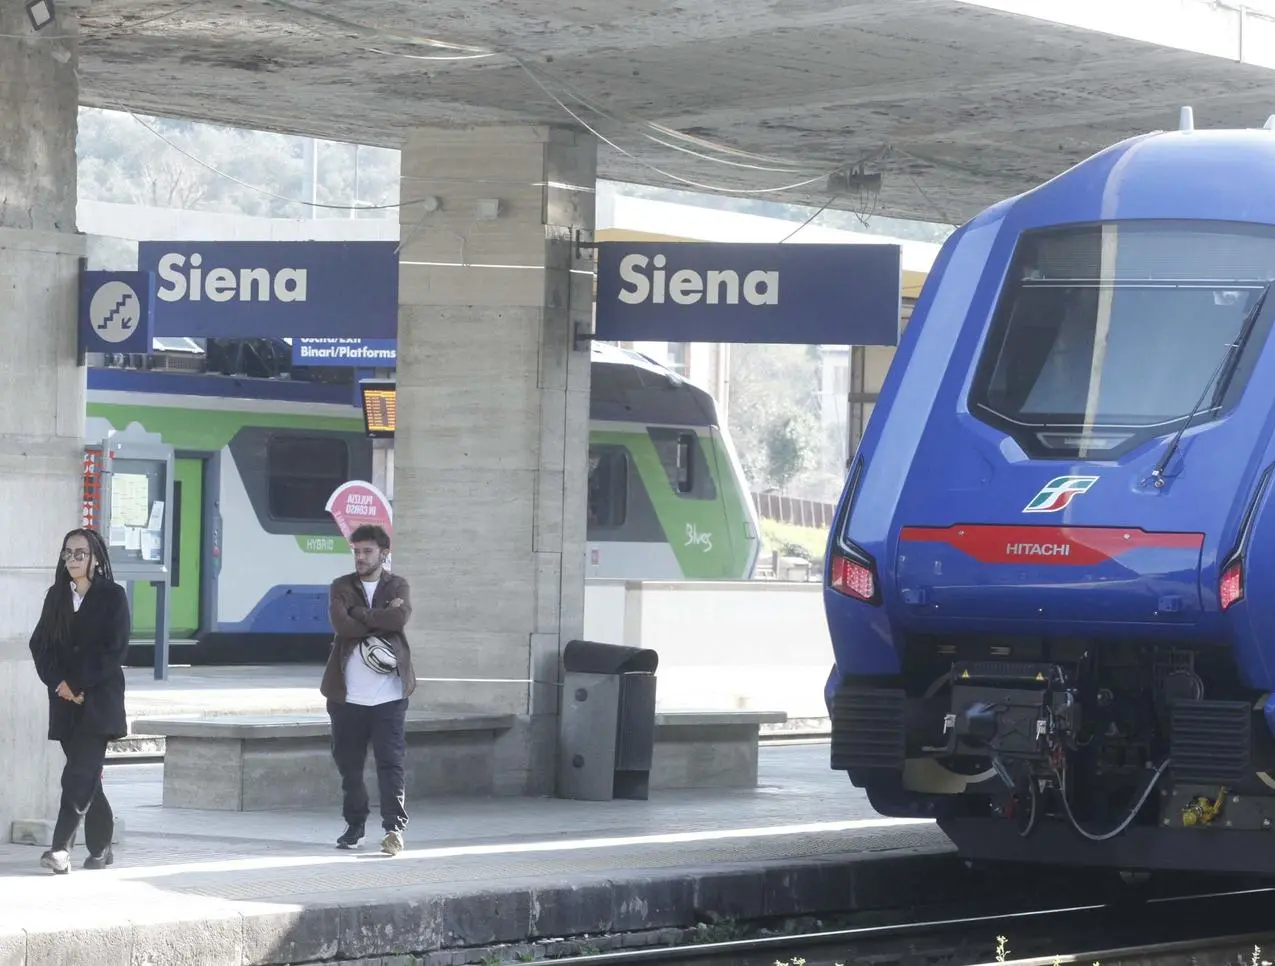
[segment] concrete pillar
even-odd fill
[[[27,644],[52,575],[63,532],[77,525],[86,378],[75,362],[79,258],[84,252],[84,237],[76,233],[76,143],[78,92],[74,14],[59,6],[58,19],[35,36],[22,3],[0,4],[0,343],[0,518],[0,715],[0,829],[7,840],[14,820],[50,820],[55,816],[57,779],[62,763],[61,749],[47,741],[47,696],[31,662]]]
[[[591,136],[556,128],[495,126],[417,131],[407,139],[402,151],[398,411],[395,451],[395,570],[412,581],[414,613],[409,630],[419,677],[454,680],[422,681],[412,704],[417,708],[515,713],[520,725],[498,745],[498,793],[544,794],[553,792],[561,650],[583,627],[590,358],[587,343],[573,350],[573,325],[592,329],[592,258],[576,259],[573,232],[578,227],[592,240],[597,146]]]

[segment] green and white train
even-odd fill
[[[174,569],[169,621],[174,661],[190,663],[267,663],[323,660],[332,634],[327,613],[327,583],[350,568],[347,546],[324,507],[332,491],[350,479],[373,480],[374,447],[355,399],[356,385],[317,381],[240,377],[179,369],[103,367],[88,370],[87,436],[94,439],[137,422],[176,447]],[[712,396],[641,354],[597,343],[593,348],[588,480],[586,574],[591,577],[637,579],[746,579],[752,576],[760,547],[758,520],[740,464]],[[129,663],[150,664],[154,625],[153,588],[134,586],[134,645]]]

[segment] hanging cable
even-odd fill
[[[803,162],[793,162],[756,155],[719,145],[707,140],[678,132],[661,125],[636,118],[626,118],[601,106],[567,82],[538,67],[533,68],[526,57],[517,56],[518,63],[528,72],[541,74],[569,93],[572,98],[595,113],[621,127],[645,127],[678,139],[687,141],[710,149],[768,162],[764,164],[748,163],[718,158],[675,144],[642,131],[641,136],[664,147],[715,163],[748,169],[783,173],[814,172],[819,169]],[[825,169],[820,173],[829,174],[835,172],[838,168],[831,171]]]
[[[132,111],[121,110],[151,134],[174,150],[218,176],[249,190],[291,204],[327,210],[358,211],[389,210],[408,207],[425,202],[429,198],[421,198],[382,204],[334,204],[309,201],[280,194],[269,189],[248,183],[219,169],[183,148],[145,122]],[[467,179],[433,178],[432,181],[469,184],[489,183],[489,179]],[[554,182],[528,182],[531,187],[554,186]],[[597,189],[572,185],[572,190],[592,192]],[[506,180],[493,183],[507,184]]]
[[[1017,833],[1024,838],[1029,837],[1036,827],[1039,813],[1039,789],[1035,777],[1029,774],[1027,783],[1029,791],[1029,807],[1030,811],[1027,824]]]
[[[491,48],[451,42],[413,34],[402,34],[379,27],[370,27],[360,23],[295,4],[285,0],[261,0],[262,3],[321,20],[345,30],[354,31],[369,37],[412,45],[421,45],[464,53],[493,56],[498,52]]]
[[[616,152],[664,178],[702,191],[734,195],[762,195],[801,190],[846,169],[846,163],[826,170],[803,162],[750,152],[604,107],[564,79],[530,62],[532,56],[518,50],[453,42],[434,37],[374,27],[285,0],[259,0],[263,3],[368,38],[449,52],[438,55],[413,54],[370,45],[358,48],[380,56],[394,56],[418,62],[471,62],[505,56],[524,71],[555,106]],[[809,172],[814,176],[788,184],[759,188],[737,188],[703,182],[678,175],[641,158],[602,133],[595,124],[588,123],[548,87],[552,83],[595,114],[655,145],[707,162],[740,169],[782,173]],[[380,205],[334,205],[289,198],[229,176],[172,143],[128,111],[147,130],[190,159],[238,185],[295,205],[332,210],[380,210],[400,207],[412,202]],[[207,0],[190,0],[172,10],[85,36],[90,39],[127,33],[206,4]],[[952,222],[909,171],[905,173],[946,225]],[[920,161],[924,160],[887,145],[859,163],[894,153]],[[65,40],[65,35],[0,35],[22,39]],[[713,151],[731,157],[716,157],[704,151]],[[821,211],[839,196],[834,195]],[[698,151],[684,145],[700,147]]]
[[[749,194],[760,194],[792,191],[804,187],[826,180],[826,175],[812,178],[791,184],[767,188],[741,189],[706,184],[675,175],[639,158],[610,140],[568,107],[555,95],[530,71],[519,60],[519,64],[538,87],[557,104],[562,110],[573,118],[596,138],[631,160],[669,179],[714,193]]]
[[[506,56],[524,71],[532,80],[560,109],[602,142],[631,160],[671,180],[710,192],[736,194],[761,194],[791,191],[814,184],[841,170],[843,165],[821,172],[818,176],[792,184],[765,188],[741,189],[703,183],[671,173],[636,156],[600,132],[564,103],[539,77],[540,68],[531,69],[527,57],[514,51],[452,43],[434,38],[392,32],[310,9],[287,0],[260,0],[265,3],[303,15],[310,16],[335,26],[379,39],[461,51],[482,56]],[[728,165],[732,162],[700,155],[706,160]],[[809,166],[793,163],[792,170],[812,170]],[[660,129],[677,137],[688,137],[667,128]],[[705,139],[698,139],[703,146],[712,145]],[[758,160],[775,161],[757,155]],[[565,82],[555,79],[556,83],[566,86]],[[381,50],[382,54],[396,54]]]
[[[485,59],[496,55],[489,53],[464,54],[450,55],[419,55],[388,51],[373,47],[365,47],[364,50],[384,56],[393,56],[416,61],[465,61]]]
[[[834,193],[830,198],[803,222],[780,241],[781,244],[786,242],[812,223],[818,216],[824,212],[839,195]]]
[[[820,170],[811,165],[744,151],[652,122],[621,116],[603,107],[565,81],[531,63],[521,53],[392,31],[370,26],[283,0],[260,0],[264,4],[317,20],[330,26],[378,40],[448,51],[447,55],[429,56],[395,51],[376,46],[360,47],[381,56],[395,56],[417,61],[472,61],[504,56],[512,60],[559,109],[603,143],[635,163],[671,181],[703,191],[726,195],[749,196],[790,192],[815,185],[846,169],[846,164]],[[624,129],[634,130],[647,141],[706,162],[741,169],[785,173],[812,172],[811,177],[772,187],[742,188],[719,185],[684,177],[650,162],[627,149],[585,119],[550,88],[550,83],[560,87],[592,112]],[[233,177],[178,146],[131,111],[126,111],[138,124],[173,149],[211,172],[244,188],[292,204],[313,208],[344,211],[395,209],[416,203],[409,200],[391,204],[330,204],[291,198]],[[127,27],[131,29],[172,16],[196,6],[202,0],[193,0],[176,9]],[[716,157],[673,142],[679,141],[733,156],[729,158]],[[887,145],[859,163],[884,155]],[[834,195],[819,211],[825,210],[839,195]]]
[[[453,44],[428,37],[391,33],[350,20],[310,9],[287,0],[261,0],[266,3],[306,16],[314,17],[332,25],[381,39],[390,39],[405,43],[464,50],[477,56],[505,56],[528,71],[531,54],[513,49]],[[755,161],[781,165],[797,170],[809,170],[809,166],[802,163],[747,152],[694,135],[689,135],[656,123],[632,117],[622,122],[611,112],[604,111],[564,80],[541,68],[537,68],[544,76],[553,78],[554,82],[588,105],[594,111],[623,123],[646,126],[659,133],[709,149],[751,159]],[[398,52],[377,50],[378,53],[420,60],[416,56]]]
[[[1149,779],[1145,789],[1122,821],[1114,829],[1101,834],[1090,832],[1082,826],[1073,813],[1067,792],[1066,779],[1055,767],[1054,774],[1059,787],[1059,795],[1070,823],[1077,832],[1089,840],[1097,842],[1107,841],[1124,831],[1133,821],[1146,802],[1162,776],[1169,766],[1171,760],[1166,758]]]

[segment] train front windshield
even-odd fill
[[[1262,290],[1275,274],[1275,227],[1227,223],[1145,221],[1054,228],[1025,233],[1019,242],[972,387],[970,409],[975,416],[1011,434],[1035,458],[1110,457],[1151,437],[1170,431],[1195,407]],[[1246,349],[1209,391],[1225,387],[1229,395],[1242,388],[1246,367],[1260,350],[1269,321],[1252,330]],[[1221,401],[1205,396],[1205,410]]]

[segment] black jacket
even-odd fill
[[[129,644],[131,623],[126,592],[119,584],[100,577],[94,580],[72,620],[70,640],[55,640],[53,617],[56,594],[67,592],[65,587],[55,585],[47,591],[42,613],[29,644],[38,675],[48,689],[50,705],[48,738],[61,741],[76,732],[102,735],[112,740],[124,737],[128,733],[125,705],[125,680],[122,666]],[[64,680],[73,693],[85,695],[83,705],[68,701],[56,695],[56,688]]]

